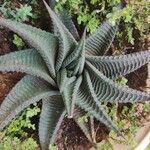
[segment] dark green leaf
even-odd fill
[[[55,31],[54,29],[56,35],[58,36],[59,40],[59,49],[56,62],[56,71],[60,71],[58,70],[60,69],[63,62],[67,55],[71,53],[71,49],[75,47],[77,43],[76,42],[74,38],[69,31],[62,22],[59,18],[51,9],[44,0],[43,0],[46,7],[49,13],[51,18],[52,18],[53,24],[55,28],[54,27]]]
[[[40,142],[42,149],[43,150],[48,150],[49,143],[50,144],[54,144],[56,136],[56,135],[63,120],[65,116],[66,112],[64,110],[64,106],[62,98],[59,96],[54,96],[47,98],[42,101],[43,102],[41,116],[40,115],[39,130],[39,134]]]
[[[10,53],[3,56],[0,56],[0,71],[11,71],[24,72],[28,74],[29,74],[42,78],[51,84],[51,85],[56,86],[56,84],[52,78],[50,77],[48,69],[45,64],[43,60],[39,54],[38,54],[36,50],[32,49],[26,49],[28,50],[24,50]]]
[[[112,25],[109,21],[109,19],[107,19],[107,20],[103,22],[101,26],[98,27],[96,31],[89,36],[86,41],[86,47],[85,45],[86,49],[85,47],[86,51],[86,54],[90,55],[99,56],[105,54],[109,49],[113,41],[117,30],[118,30],[118,26],[120,22],[119,18],[118,21],[117,19],[115,25]],[[115,8],[119,10],[122,8],[122,3],[121,3]]]
[[[115,56],[97,56],[87,57],[86,60],[87,60],[96,68],[106,76],[112,79],[114,78],[118,78],[119,76],[123,76],[132,72],[136,70],[142,66],[150,62],[150,50],[146,50],[148,51],[144,51],[131,54]]]
[[[16,115],[31,104],[36,102],[45,97],[46,97],[59,94],[59,92],[55,91],[48,86],[45,82],[35,77],[28,75],[27,75],[20,81],[19,81],[7,96],[3,102],[0,107],[0,129],[3,129],[15,116]]]
[[[107,126],[113,129],[114,131],[119,132],[118,128],[116,126],[112,121],[111,119],[104,110],[102,106],[101,105],[100,101],[98,99],[96,94],[95,94],[91,79],[90,78],[90,77],[87,71],[86,71],[84,75],[84,79],[82,83],[80,88],[81,88],[79,92],[80,92],[80,96],[78,101],[77,102],[78,105],[86,111],[88,112],[97,119],[103,123]]]
[[[54,67],[57,47],[57,38],[53,35],[49,33],[34,27],[21,23],[14,21],[8,19],[0,18],[0,25],[1,25],[8,28],[16,33],[24,39],[33,47],[40,53],[48,67],[51,75],[51,77],[55,78],[55,71]]]
[[[145,92],[141,92],[136,90],[134,90],[125,86],[121,86],[117,84],[108,78],[96,69],[92,64],[88,63],[86,63],[86,67],[88,68],[88,71],[90,75],[93,87],[96,94],[100,102],[104,102],[104,101],[113,103],[116,102],[121,102],[123,103],[130,102],[132,103],[141,101],[150,100],[150,94]]]

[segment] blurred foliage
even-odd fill
[[[49,146],[49,150],[57,150],[56,146],[50,145]]]
[[[33,104],[35,105],[30,108],[28,108],[24,111],[8,125],[6,129],[5,128],[3,132],[0,132],[0,150],[34,150],[38,147],[37,143],[32,137],[32,136],[33,135],[28,135],[35,130],[35,124],[32,123],[31,120],[33,117],[38,115],[40,111],[40,108],[36,105],[38,104]],[[28,137],[30,136],[30,138]]]
[[[92,33],[102,22],[106,17],[109,19],[112,24],[114,24],[117,19],[121,16],[123,21],[123,25],[120,32],[117,34],[118,39],[121,40],[125,38],[126,38],[129,43],[133,45],[135,40],[133,34],[134,30],[138,31],[141,37],[141,40],[144,41],[146,37],[146,33],[148,33],[149,29],[149,25],[147,19],[150,13],[150,1],[144,0],[125,0],[126,5],[125,6],[122,10],[116,10],[116,5],[120,3],[120,0],[86,0],[88,1],[80,0],[56,0],[57,4],[55,8],[58,11],[62,9],[64,7],[68,10],[71,16],[76,17],[80,29],[80,25],[85,26],[83,27],[87,26],[87,30]],[[114,10],[114,13],[112,13],[112,10]],[[125,34],[122,33],[125,32]],[[126,37],[123,36],[126,35]],[[124,42],[119,42],[122,43]]]
[[[118,114],[118,109],[116,105],[114,105],[108,109],[109,114],[113,120],[120,129],[123,129],[123,135],[125,138],[126,139],[118,138],[118,135],[112,130],[110,130],[108,137],[107,136],[104,140],[104,143],[97,148],[97,150],[113,150],[112,145],[110,139],[114,141],[114,142],[119,144],[128,145],[133,148],[135,147],[137,143],[136,142],[134,137],[137,130],[138,130],[139,126],[139,121],[135,114],[136,110],[136,106],[132,106],[131,108],[126,106],[123,107],[122,111],[123,112]]]
[[[90,115],[88,115],[88,113],[78,118],[78,122],[81,123],[87,123]]]
[[[3,3],[0,7],[0,13],[2,13],[4,17],[13,19],[17,21],[23,22],[25,21],[29,21],[29,19],[33,17],[32,8],[30,5],[27,4],[23,5],[21,3],[19,7],[13,6],[11,1],[7,1]]]
[[[125,85],[123,86],[127,85],[128,81],[128,79],[124,77],[121,77],[117,79],[116,82],[117,83],[120,85]]]
[[[31,123],[31,118],[37,115],[40,111],[40,110],[37,105],[36,103],[33,107],[33,108],[31,107],[30,109],[30,107],[26,109],[26,110],[21,113],[21,115],[20,115],[12,121],[6,129],[6,133],[9,135],[10,134],[13,136],[17,135],[25,137],[23,136],[27,136],[27,134],[24,130],[25,128],[35,130],[35,125]]]
[[[21,39],[18,35],[14,34],[13,37],[13,44],[15,44],[16,45],[18,49],[23,49],[25,45],[25,44],[22,39],[22,37]]]
[[[27,21],[28,19],[28,17],[32,17],[33,13],[32,15],[32,7],[27,5],[28,4],[24,5],[21,5],[20,8],[16,8],[16,12],[15,17],[14,15],[15,20],[20,21]]]
[[[3,2],[0,2],[0,14],[2,15],[6,18],[12,19],[20,22],[25,22],[27,21],[33,23],[39,16],[38,12],[33,10],[35,6],[39,5],[38,4],[38,0],[33,0],[29,1],[23,0],[25,1],[21,0],[16,2],[8,0],[4,0]],[[19,50],[23,48],[25,48],[25,44],[23,40],[24,39],[21,39],[18,35],[14,34],[13,37],[13,41],[12,41],[13,43],[17,48]]]
[[[21,141],[20,139],[16,137],[12,138],[8,136],[4,136],[6,137],[0,142],[0,150],[35,150],[38,146],[36,142],[33,138],[29,138],[25,140]],[[0,135],[1,137],[1,133]]]
[[[146,35],[149,31],[148,17],[150,14],[150,1],[144,0],[126,0],[126,5],[123,9],[119,11],[115,11],[115,13],[109,13],[107,14],[107,18],[110,18],[110,22],[114,23],[115,21],[116,20],[121,16],[123,19],[128,38],[128,42],[130,42],[133,46],[134,42],[133,33],[133,29],[138,30],[140,34],[141,38],[142,36],[141,40],[146,38]]]
[[[144,110],[148,112],[150,112],[150,102],[148,102],[144,104]]]
[[[146,148],[145,150],[150,150],[150,143]]]
[[[113,150],[111,143],[109,141],[105,141],[102,145],[98,146],[96,150]]]

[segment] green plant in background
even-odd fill
[[[137,117],[136,116],[136,105],[134,105],[131,107],[124,106],[122,110],[122,113],[118,114],[117,108],[116,105],[113,106],[109,108],[108,109],[109,115],[110,115],[112,119],[118,126],[124,130],[125,139],[128,139],[126,140],[118,138],[117,134],[112,130],[110,130],[108,137],[107,136],[105,140],[104,138],[104,142],[96,149],[99,150],[113,150],[113,147],[111,143],[111,140],[116,143],[125,145],[129,145],[130,147],[134,148],[137,144],[134,137],[135,137],[136,131],[140,128],[139,123],[139,121]]]
[[[33,108],[27,108],[26,111],[25,111],[15,119],[11,122],[7,128],[8,129],[5,129],[6,132],[9,136],[11,133],[11,136],[15,136],[15,134],[20,135],[18,136],[22,136],[24,137],[28,135],[26,134],[28,133],[24,132],[25,127],[26,128],[30,129],[35,130],[35,125],[31,123],[31,119],[32,117],[37,115],[40,111],[40,110],[36,104],[35,104]]]
[[[14,15],[15,20],[19,21],[23,21],[23,22],[28,20],[28,18],[33,16],[32,11],[32,7],[27,5],[28,4],[24,5],[21,5],[20,8],[16,8],[16,12],[15,17]]]
[[[31,118],[37,115],[40,111],[40,110],[37,105],[38,104],[33,104],[35,105],[31,108],[28,108],[21,113],[17,118],[12,120],[12,121],[6,129],[2,132],[0,132],[0,150],[35,150],[38,146],[36,142],[33,138],[28,138],[29,135],[28,134],[25,130],[25,129],[29,129],[31,132],[31,130],[35,130],[35,125],[31,123]]]
[[[111,23],[114,23],[118,18],[122,17],[124,22],[125,22],[125,27],[127,34],[128,38],[128,42],[132,44],[132,45],[134,44],[133,31],[133,26],[134,28],[134,29],[138,30],[141,36],[141,40],[143,41],[146,37],[146,31],[148,34],[149,29],[149,25],[147,21],[146,22],[148,15],[149,17],[150,11],[149,9],[150,5],[150,1],[144,0],[133,0],[129,1],[127,0],[126,3],[126,7],[125,7],[121,10],[119,10],[112,14],[113,13],[110,13],[106,16],[111,19],[109,19]]]
[[[79,17],[77,19],[79,25],[81,25],[83,22],[85,26],[86,24],[87,26],[87,31],[89,32],[93,32],[94,30],[95,32],[96,26],[97,28],[100,23],[99,19],[97,17],[96,12],[93,12],[90,14],[87,13],[86,9],[83,8],[83,12],[81,12]]]
[[[107,18],[109,18],[109,21],[114,25],[117,19],[121,17],[123,18],[124,25],[121,31],[120,30],[120,34],[124,32],[123,31],[127,33],[128,42],[132,44],[133,46],[134,42],[133,29],[139,31],[141,38],[142,41],[144,41],[146,37],[146,32],[149,32],[149,25],[147,21],[146,20],[150,13],[150,2],[146,0],[126,0],[126,5],[122,10],[118,10],[116,11],[116,5],[121,1],[119,0],[105,0],[107,1],[101,0],[94,0],[86,1],[82,0],[78,1],[74,0],[57,0],[56,10],[60,10],[65,7],[71,15],[71,16],[75,16],[76,14],[77,20],[79,25],[83,24],[81,25],[87,26],[87,31],[92,32],[101,24],[103,20],[102,18],[107,15]],[[124,35],[120,36],[122,37],[116,37],[120,40],[124,39]],[[114,13],[112,15],[112,8],[116,12]]]
[[[32,8],[33,7],[26,5],[28,4],[22,5],[20,3],[20,7],[18,8],[13,8],[9,6],[11,6],[11,2],[6,2],[0,7],[0,11],[3,15],[4,16],[7,18],[10,18],[15,20],[18,21],[22,22],[30,20],[28,19],[33,17]]]
[[[136,132],[139,127],[139,121],[135,114],[136,114],[136,105],[134,105],[131,107],[124,106],[122,110],[122,113],[118,114],[120,115],[116,115],[117,113],[117,107],[115,106],[114,105],[112,109],[111,107],[110,113],[110,117],[111,115],[114,121],[115,119],[116,124],[121,128],[124,129],[124,133],[127,140],[126,141],[122,140],[122,141],[117,139],[117,134],[113,131],[111,130],[110,134],[109,132],[109,137],[113,139],[115,142],[120,143],[127,145],[130,145],[132,147],[136,146],[135,138],[134,137]],[[125,126],[125,130],[124,128]]]
[[[79,117],[78,120],[79,123],[87,123],[88,121],[89,115],[87,114],[84,115]]]
[[[120,77],[122,78],[118,78],[116,81],[118,84],[123,85],[127,85],[128,79],[124,77]]]
[[[32,7],[34,6],[32,5],[37,5],[37,0],[32,0],[30,3],[30,5],[26,4],[20,4],[18,8],[15,8],[17,7],[13,4],[14,3],[10,1],[6,1],[1,5],[0,6],[0,13],[2,13],[2,15],[6,18],[8,18],[13,19],[17,21],[22,22],[28,21],[32,19],[37,19],[38,17],[37,13],[35,12],[33,13]],[[13,36],[13,44],[15,44],[15,46],[19,49],[21,49],[25,47],[25,44],[21,38],[15,34]]]
[[[88,138],[90,142],[94,144],[94,140],[91,132],[88,127],[88,122],[79,123],[78,119],[85,111],[89,114],[91,118],[95,118],[100,121],[113,130],[118,133],[121,134],[119,129],[112,121],[108,114],[101,103],[106,102],[114,103],[117,102],[124,103],[129,102],[133,103],[150,99],[150,94],[145,92],[136,91],[126,86],[121,86],[114,82],[118,78],[132,72],[150,61],[150,51],[146,51],[138,53],[118,56],[102,56],[109,48],[115,36],[115,34],[118,28],[119,21],[114,25],[110,24],[108,20],[104,21],[102,25],[97,28],[98,29],[86,38],[86,30],[83,35],[83,36],[79,42],[76,40],[78,36],[75,26],[69,17],[65,10],[61,11],[58,17],[44,1],[44,3],[53,22],[54,34],[42,30],[28,25],[7,19],[0,18],[0,25],[9,28],[29,43],[33,48],[11,53],[0,57],[0,71],[15,71],[28,73],[14,87],[4,100],[0,108],[0,129],[2,129],[20,112],[31,104],[36,102],[42,99],[42,109],[39,124],[39,133],[40,143],[43,150],[48,150],[49,144],[53,144],[55,140],[57,132],[65,116],[74,119]],[[117,8],[120,9],[120,4]]]
[[[104,143],[96,148],[96,150],[113,150],[111,143],[107,141],[104,142]]]
[[[99,15],[99,13],[103,10],[103,4],[101,4],[102,6],[100,6],[101,10],[99,9],[93,10],[92,11],[89,7],[87,3],[81,0],[82,1],[70,0],[71,1],[65,0],[61,0],[57,1],[57,3],[55,7],[56,10],[59,11],[63,8],[65,7],[68,8],[68,11],[72,16],[77,15],[77,20],[79,25],[83,25],[87,27],[87,31],[89,32],[93,32],[98,26],[99,24],[100,26],[101,21]],[[90,1],[90,5],[94,5],[97,4],[98,1],[92,1],[94,0]]]
[[[150,145],[148,145],[145,150],[150,150]]]
[[[25,45],[25,43],[23,41],[18,35],[14,34],[13,39],[13,43],[16,45],[18,49],[22,49]]]
[[[144,110],[148,112],[150,111],[150,103],[145,103],[144,106]]]
[[[49,146],[49,150],[57,150],[56,146],[50,145]]]
[[[21,141],[20,139],[16,137],[12,138],[7,136],[5,136],[5,138],[0,141],[0,149],[3,150],[35,150],[38,146],[36,142],[33,138],[29,138],[25,140]]]

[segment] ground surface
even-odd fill
[[[22,76],[20,73],[13,73],[9,72],[11,73],[0,72],[0,104],[4,98],[10,90],[17,82]],[[12,51],[12,48],[11,43],[9,39],[11,33],[9,31],[0,29],[0,55],[2,55],[8,53]]]

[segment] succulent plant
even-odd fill
[[[150,50],[132,54],[116,56],[102,56],[110,47],[118,27],[119,21],[114,27],[107,20],[93,33],[86,37],[86,30],[81,39],[78,41],[79,36],[73,23],[65,11],[62,11],[59,15],[55,14],[45,1],[43,1],[50,15],[53,25],[54,34],[42,30],[23,23],[17,22],[0,17],[0,25],[8,28],[20,36],[30,45],[31,49],[29,49],[13,52],[0,57],[0,71],[12,71],[23,72],[27,74],[17,83],[6,97],[0,107],[0,129],[2,129],[20,112],[31,104],[42,100],[42,109],[39,124],[39,137],[42,150],[48,150],[48,145],[54,143],[57,132],[65,116],[69,118],[73,118],[84,132],[88,139],[92,142],[92,136],[86,123],[79,122],[78,118],[83,115],[82,110],[89,113],[91,117],[95,118],[118,133],[120,132],[116,125],[112,121],[108,114],[105,111],[102,105],[103,102],[108,102],[113,103],[117,102],[124,103],[128,102],[133,103],[150,99],[150,94],[145,92],[137,91],[126,86],[121,86],[114,82],[118,77],[123,76],[137,69],[150,61]]]

